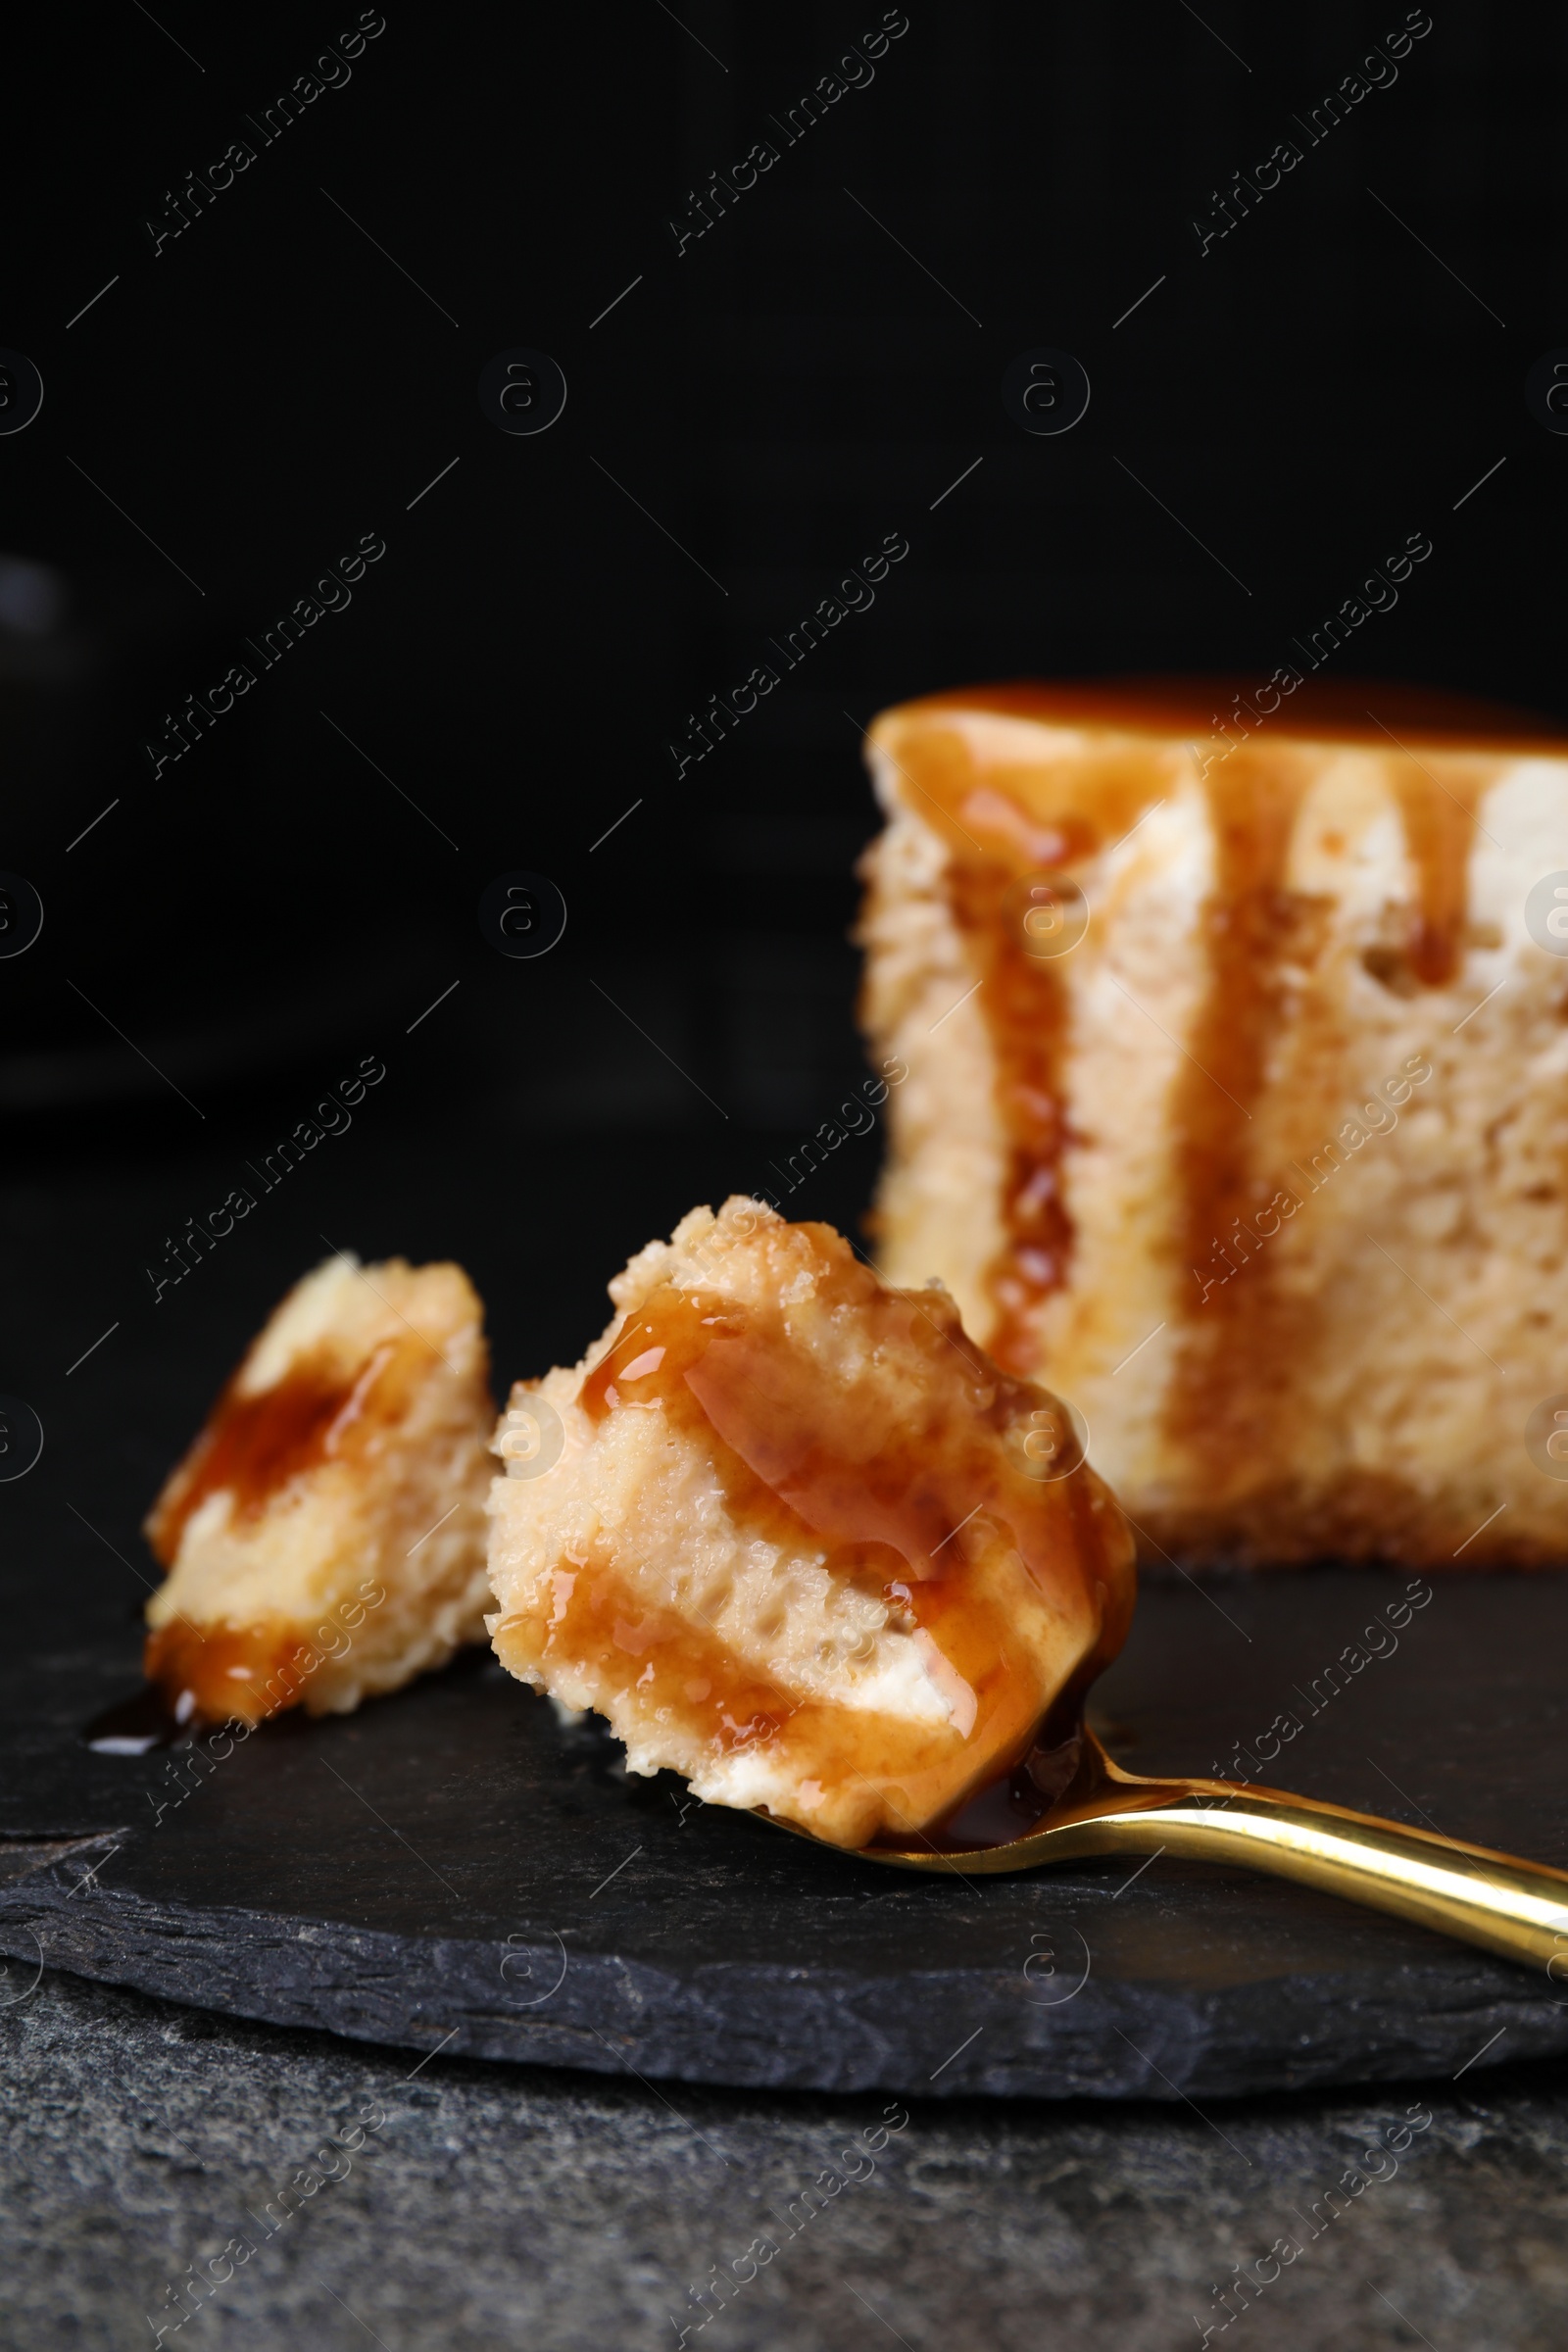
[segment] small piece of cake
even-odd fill
[[[330,1258],[292,1289],[253,1345],[145,1522],[149,1544],[170,1573],[147,1606],[146,1673],[180,1722],[258,1721],[298,1702],[312,1713],[344,1712],[447,1661],[461,1643],[484,1639],[486,1449],[493,1423],[481,1304],[462,1268],[447,1262],[413,1268],[400,1258],[365,1267],[347,1252]]]
[[[769,1812],[846,1847],[925,1831],[1020,1765],[1053,1708],[1058,1720],[1123,1642],[1133,1604],[1132,1545],[1109,1493],[1082,1460],[1081,1432],[1055,1397],[1002,1373],[966,1337],[944,1290],[888,1290],[829,1226],[788,1223],[757,1200],[732,1198],[719,1214],[694,1209],[667,1244],[650,1244],[610,1286],[618,1314],[577,1368],[515,1387],[495,1440],[509,1472],[492,1487],[490,1571],[499,1612],[488,1621],[497,1654],[508,1670],[569,1707],[597,1709],[625,1743],[631,1771],[676,1770],[705,1800]]]
[[[890,1106],[892,1155],[879,1198],[880,1263],[891,1282],[942,1280],[999,1363],[1070,1394],[1093,1429],[1096,1460],[1152,1548],[1193,1561],[1381,1556],[1423,1568],[1568,1562],[1568,1483],[1534,1442],[1534,1416],[1568,1407],[1559,1313],[1568,1239],[1568,745],[1518,713],[1351,678],[1337,687],[1282,669],[1262,688],[1201,678],[1004,687],[942,695],[886,712],[871,729],[870,766],[889,825],[867,856],[865,1023],[876,1050],[908,1065]]]

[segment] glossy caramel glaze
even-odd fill
[[[789,1550],[824,1553],[828,1570],[884,1601],[904,1628],[922,1632],[974,1698],[964,1741],[1004,1774],[1027,1753],[1053,1690],[1042,1697],[1041,1670],[977,1563],[1015,1551],[1040,1592],[1071,1622],[1096,1628],[1073,1682],[1080,1689],[1117,1653],[1129,1626],[1134,1595],[1131,1544],[1114,1505],[1086,1466],[1046,1481],[1030,1473],[1072,1440],[1063,1409],[1041,1389],[1006,1376],[968,1340],[946,1293],[888,1291],[827,1227],[803,1226],[815,1259],[816,1305],[854,1317],[858,1356],[898,1358],[899,1380],[838,1384],[790,1329],[787,1309],[659,1285],[635,1312],[582,1388],[582,1406],[592,1422],[653,1405],[708,1453],[736,1526]],[[891,1721],[885,1728],[889,1761],[878,1752],[883,1719],[833,1701],[789,1694],[686,1617],[634,1596],[607,1552],[557,1568],[544,1660],[595,1657],[634,1682],[651,1709],[663,1706],[721,1751],[760,1739],[779,1743],[803,1776],[891,1773],[913,1819],[930,1820],[955,1774],[952,1734]],[[509,1651],[505,1619],[494,1636],[503,1660]]]
[[[281,1381],[253,1395],[243,1392],[238,1374],[225,1387],[194,1445],[164,1490],[145,1527],[149,1542],[162,1566],[172,1567],[186,1523],[213,1494],[227,1492],[234,1519],[254,1519],[292,1481],[328,1460],[357,1450],[368,1428],[395,1416],[393,1365],[408,1350],[388,1342],[361,1362],[345,1367],[340,1352],[324,1350],[296,1358]]]
[[[1012,681],[940,693],[902,705],[892,716],[914,719],[953,710],[992,712],[1057,725],[1148,734],[1164,741],[1222,741],[1210,728],[1241,708],[1255,710],[1270,734],[1284,734],[1322,743],[1382,745],[1393,736],[1436,749],[1537,749],[1561,756],[1566,742],[1560,725],[1541,713],[1481,699],[1374,678],[1301,679],[1269,710],[1261,709],[1256,679],[1246,675],[1218,674],[1154,674],[1059,681]]]
[[[872,737],[891,757],[896,790],[946,844],[948,906],[971,956],[994,1055],[996,1104],[1008,1154],[1000,1206],[1006,1241],[985,1276],[995,1318],[988,1342],[999,1362],[1025,1373],[1046,1363],[1042,1314],[1069,1274],[1073,1235],[1062,1194],[1062,1152],[1072,1141],[1060,1079],[1066,1013],[1061,970],[1025,956],[1014,907],[1023,875],[1067,874],[1118,841],[1160,800],[1198,780],[1208,804],[1214,846],[1214,883],[1200,915],[1207,976],[1177,1081],[1171,1115],[1181,1200],[1175,1226],[1188,1265],[1202,1265],[1239,1215],[1245,1222],[1273,1196],[1278,1171],[1253,1170],[1248,1137],[1289,994],[1317,953],[1325,906],[1285,887],[1294,820],[1327,745],[1356,746],[1380,755],[1399,801],[1414,887],[1402,936],[1383,952],[1379,977],[1410,991],[1450,981],[1463,954],[1475,805],[1509,757],[1566,749],[1548,721],[1498,706],[1370,680],[1303,680],[1260,714],[1243,678],[1151,678],[990,687],[928,698],[884,715]],[[1284,1361],[1305,1343],[1311,1304],[1277,1295],[1272,1260],[1247,1282],[1214,1289],[1199,1320],[1197,1285],[1166,1418],[1172,1435],[1206,1457],[1221,1480],[1262,1436],[1283,1396]],[[1067,747],[997,739],[981,757],[959,723],[969,713],[1083,730]]]
[[[295,1630],[277,1621],[243,1627],[198,1627],[177,1619],[148,1633],[144,1652],[144,1671],[149,1687],[160,1695],[182,1731],[233,1721],[256,1724],[295,1703],[305,1679],[297,1662],[310,1653]]]

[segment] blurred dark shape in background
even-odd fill
[[[319,14],[156,24],[145,16],[33,22],[16,72],[38,93],[70,89],[71,198],[60,201],[58,107],[41,102],[14,135],[18,208],[0,338],[42,369],[42,414],[0,446],[0,862],[43,894],[42,937],[0,970],[0,1102],[15,1168],[39,1182],[263,1149],[363,1054],[386,1059],[378,1146],[347,1142],[369,1199],[397,1133],[460,1198],[483,1155],[500,1154],[523,1192],[542,1155],[578,1155],[581,1204],[612,1199],[633,1241],[690,1185],[748,1188],[829,1114],[858,1076],[853,858],[875,828],[859,729],[887,702],[985,676],[1192,668],[1267,673],[1411,531],[1433,537],[1432,561],[1336,658],[1341,666],[1562,709],[1563,589],[1543,557],[1568,446],[1530,420],[1521,393],[1528,366],[1561,342],[1560,52],[1530,59],[1483,15],[1443,16],[1319,135],[1312,111],[1391,26],[1348,7],[1210,28],[1186,10],[926,10],[700,7],[452,24],[391,11],[332,86],[278,112],[326,36]],[[551,875],[570,908],[562,944],[536,962],[495,956],[474,919],[487,881],[516,866]],[[1000,397],[1007,364],[1038,345],[1075,353],[1093,385],[1083,421],[1056,438],[1020,432]],[[546,433],[503,434],[478,408],[479,369],[514,345],[548,351],[566,373],[566,409]],[[792,634],[891,533],[909,547],[866,602],[790,663]],[[854,1218],[874,1177],[875,1140],[827,1171],[804,1212]],[[160,766],[170,723],[240,662],[256,682]],[[761,663],[780,681],[696,759],[694,729]],[[345,593],[264,666],[267,632],[335,571]],[[1300,159],[1258,202],[1254,168],[1285,140]],[[608,1239],[580,1279],[592,1298],[616,1256]],[[386,551],[348,580],[368,535]]]

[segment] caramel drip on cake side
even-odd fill
[[[1297,813],[1318,765],[1310,752],[1285,743],[1240,751],[1210,770],[1205,785],[1213,849],[1212,886],[1199,917],[1207,985],[1188,1033],[1171,1097],[1170,1118],[1179,1205],[1173,1224],[1176,1310],[1187,1323],[1165,1409],[1166,1434],[1199,1462],[1217,1505],[1273,1456],[1273,1434],[1288,1404],[1294,1369],[1307,1339],[1311,1305],[1280,1297],[1270,1256],[1225,1241],[1266,1207],[1280,1180],[1254,1148],[1253,1123],[1269,1083],[1271,1053],[1286,1013],[1285,964],[1311,965],[1321,928],[1316,904],[1285,887]],[[1216,1255],[1220,1268],[1239,1263],[1204,1293],[1199,1287]]]
[[[998,1362],[1015,1371],[1028,1371],[1041,1361],[1040,1310],[1068,1278],[1074,1236],[1061,1186],[1062,1158],[1069,1132],[1059,1079],[1067,1025],[1065,988],[1053,963],[1031,960],[1009,934],[1002,909],[1017,869],[990,858],[955,856],[946,877],[950,907],[980,975],[979,1002],[991,1035],[995,1066],[994,1098],[1007,1152],[1001,1205],[1007,1241],[986,1268],[985,1281],[994,1313],[988,1344]]]
[[[1130,830],[1161,794],[1167,746],[1129,739],[1058,752],[1029,766],[981,760],[958,729],[928,725],[899,736],[896,757],[912,810],[938,829],[950,852],[945,880],[949,907],[976,974],[994,1058],[994,1097],[1006,1154],[1000,1207],[1006,1240],[985,1274],[995,1318],[985,1340],[996,1362],[1016,1373],[1033,1373],[1046,1357],[1041,1318],[1051,1299],[1069,1280],[1074,1234],[1063,1193],[1063,1157],[1072,1139],[1060,1077],[1068,1041],[1068,992],[1058,961],[1034,955],[1023,923],[1029,881],[1073,876],[1073,870]]]
[[[303,1643],[299,1630],[274,1619],[246,1626],[197,1626],[178,1618],[149,1632],[144,1646],[143,1670],[147,1683],[162,1695],[174,1720],[189,1730],[235,1720],[256,1725],[288,1703],[302,1677],[287,1672]]]
[[[1432,754],[1424,761],[1400,755],[1388,763],[1399,799],[1407,852],[1415,873],[1417,896],[1410,919],[1407,958],[1412,977],[1423,987],[1445,986],[1454,978],[1463,960],[1468,915],[1468,867],[1476,831],[1476,808],[1501,771],[1501,763]]]
[[[347,1363],[329,1347],[296,1357],[280,1380],[256,1394],[241,1390],[242,1371],[226,1384],[197,1440],[165,1488],[145,1526],[155,1555],[166,1568],[172,1568],[187,1522],[214,1493],[228,1492],[234,1520],[254,1520],[291,1481],[332,1459],[358,1452],[373,1430],[400,1418],[416,1362],[416,1338],[385,1343],[361,1360]]]
[[[1276,1465],[1297,1453],[1291,1423],[1322,1331],[1317,1299],[1279,1282],[1283,1260],[1251,1229],[1283,1185],[1309,1220],[1311,1199],[1271,1117],[1264,1145],[1260,1109],[1289,1079],[1270,1062],[1287,1030],[1295,1064],[1316,1029],[1343,1040],[1343,1018],[1311,978],[1331,906],[1286,888],[1293,835],[1303,796],[1320,770],[1322,752],[1284,743],[1238,752],[1206,778],[1215,858],[1214,886],[1201,916],[1208,988],[1186,1042],[1191,1058],[1178,1081],[1172,1111],[1182,1191],[1177,1297],[1187,1317],[1180,1356],[1165,1407],[1165,1431],[1196,1466],[1203,1494],[1217,1508],[1269,1488]],[[1475,835],[1474,808],[1502,765],[1435,750],[1423,760],[1392,750],[1380,765],[1399,808],[1413,895],[1395,909],[1401,936],[1386,983],[1401,994],[1450,984],[1462,962],[1468,922],[1468,865]],[[1291,1118],[1316,1122],[1305,1148],[1353,1112],[1354,1076],[1342,1044],[1329,1057],[1332,1093],[1308,1083]]]

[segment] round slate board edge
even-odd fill
[[[1394,1973],[1302,1975],[1226,1988],[1223,1995],[1170,1984],[1086,1985],[1068,2002],[1037,2001],[1017,1975],[986,1970],[910,1972],[898,1978],[758,1964],[704,1963],[683,1976],[611,1954],[575,1953],[550,1992],[529,1999],[521,1985],[557,1977],[557,1948],[455,1937],[416,1937],[237,1908],[155,1902],[95,1882],[86,1892],[76,1854],[0,1888],[0,1951],[192,2006],[428,2053],[442,2042],[448,2054],[756,2089],[886,2090],[918,2097],[973,2095],[1160,2100],[1429,2078],[1568,2052],[1568,2013],[1527,1972],[1469,1953]]]

